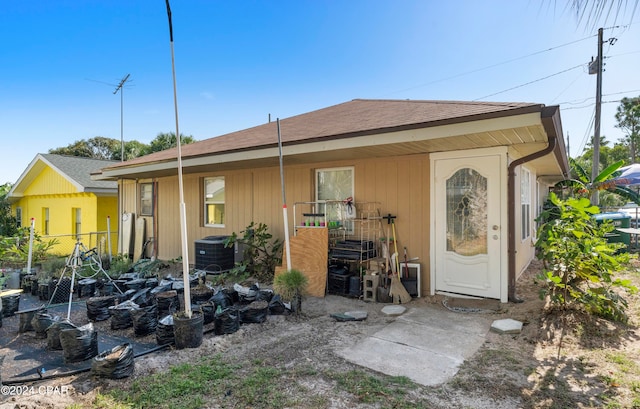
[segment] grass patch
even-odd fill
[[[221,381],[233,376],[234,367],[221,361],[219,357],[215,357],[196,364],[181,364],[171,367],[168,371],[139,379],[134,382],[128,390],[114,390],[108,395],[117,401],[129,404],[134,407],[173,408],[196,409],[202,407],[207,397],[221,394]]]
[[[420,387],[405,377],[372,376],[363,371],[357,370],[346,372],[320,371],[305,366],[290,369],[269,365],[259,360],[246,361],[240,365],[233,365],[224,361],[220,355],[191,364],[187,363],[173,366],[164,372],[136,379],[129,388],[113,390],[96,398],[92,405],[93,409],[113,408],[120,409],[149,408],[167,408],[192,409],[210,406],[212,402],[226,407],[269,408],[302,407],[312,409],[326,408],[328,404],[326,396],[317,396],[312,387],[304,386],[299,380],[318,377],[336,386],[337,391],[343,392],[344,399],[360,403],[369,403],[383,408],[412,409],[430,407],[423,401],[416,401],[409,393]]]
[[[424,401],[412,401],[408,395],[409,391],[419,387],[406,377],[391,377],[383,376],[377,377],[360,370],[354,370],[343,373],[328,372],[324,375],[333,380],[337,383],[338,388],[355,396],[359,403],[378,404],[385,408],[409,409],[426,407]]]

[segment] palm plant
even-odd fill
[[[298,315],[301,311],[302,296],[306,293],[306,291],[308,284],[308,278],[301,272],[298,270],[292,269],[283,273],[276,275],[274,279],[273,286],[274,291],[281,296],[284,301],[291,302],[292,309]]]
[[[569,189],[571,196],[576,197],[584,197],[589,198],[596,191],[605,191],[625,199],[627,201],[633,202],[640,205],[640,195],[632,189],[626,186],[616,183],[616,179],[620,174],[620,168],[624,165],[624,161],[620,160],[608,166],[592,179],[590,174],[573,158],[569,158],[569,162],[571,167],[573,178],[563,180],[555,184],[555,188]]]

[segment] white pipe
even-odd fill
[[[285,185],[284,179],[283,160],[282,147],[280,129],[280,123],[278,117],[276,121],[277,123],[278,138],[279,156],[280,171],[283,207],[283,219],[284,223],[285,243],[286,256],[287,268],[288,271],[292,269],[291,263],[290,246],[289,235],[288,218],[286,202]]]
[[[28,254],[27,269],[26,274],[30,274],[31,272],[32,258],[33,245],[34,237],[34,232],[35,218],[31,218],[30,232],[29,247]]]
[[[177,148],[178,172],[180,207],[180,217],[182,248],[184,293],[185,315],[188,319],[192,317],[190,291],[188,247],[187,238],[186,215],[186,208],[184,198],[183,178],[181,152],[181,140],[179,130],[176,77],[175,70],[175,64],[172,23],[169,0],[166,0],[166,4],[169,23],[170,35],[170,42],[173,80],[174,105],[176,130]]]
[[[79,266],[78,264],[80,259],[80,245],[78,240],[75,246],[74,251],[73,258],[71,262],[72,264],[72,271],[71,284],[69,292],[69,298],[68,307],[67,320],[70,320],[71,308],[72,305],[74,288],[76,271]],[[62,280],[62,277],[59,279]]]
[[[110,262],[112,261],[111,242],[111,235],[110,220],[110,216],[107,216],[107,243],[109,260]]]

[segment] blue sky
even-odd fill
[[[565,137],[568,132],[572,157],[579,153],[593,130],[596,75],[587,75],[587,64],[597,52],[597,26],[605,27],[604,39],[617,38],[616,44],[604,46],[606,69],[603,80],[602,135],[614,142],[624,135],[615,126],[614,112],[620,98],[640,95],[640,11],[634,18],[628,13],[588,29],[558,0],[490,0],[482,1],[374,0],[258,1],[172,0],[172,11],[180,132],[200,140],[265,123],[270,118],[284,118],[358,98],[508,101],[560,105]],[[0,15],[0,122],[4,134],[1,139],[0,183],[15,182],[36,154],[96,136],[121,139],[121,94],[113,94],[119,81],[130,73],[123,95],[124,139],[148,143],[159,133],[175,131],[170,40],[164,0],[26,0],[3,3]]]

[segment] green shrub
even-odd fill
[[[265,283],[270,283],[273,279],[275,267],[281,264],[282,256],[282,241],[274,238],[268,231],[268,226],[262,223],[256,224],[253,222],[242,232],[242,237],[239,237],[235,232],[224,241],[226,247],[234,246],[236,242],[244,246],[243,260],[235,265],[233,269],[233,273],[238,275],[249,274],[259,281]]]
[[[620,269],[622,264],[629,261],[628,253],[619,251],[626,245],[622,243],[609,243],[605,235],[615,229],[609,219],[599,223],[592,217],[599,212],[598,206],[592,206],[587,198],[561,200],[552,192],[550,198],[551,205],[544,210],[539,219],[542,223],[539,228],[537,242],[538,258],[544,261],[544,270],[539,277],[547,283],[541,293],[541,297],[548,295],[552,303],[565,307],[572,305],[584,308],[587,312],[617,321],[627,322],[628,318],[626,314],[627,302],[621,294],[622,290],[633,293],[638,290],[627,280],[616,279],[613,274]]]
[[[109,265],[108,274],[111,278],[117,278],[121,275],[129,272],[132,268],[132,261],[128,258],[130,257],[120,254],[119,255],[113,256],[111,261]]]

